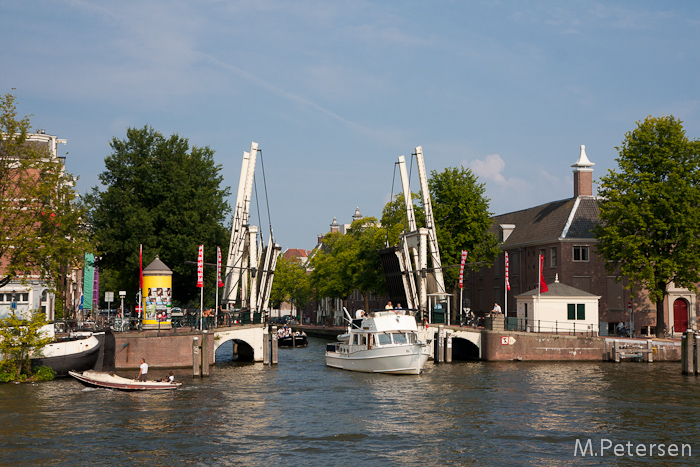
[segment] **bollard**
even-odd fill
[[[207,333],[209,331],[205,330],[203,332],[201,348],[202,348],[201,355],[201,365],[202,371],[201,369],[202,376],[209,376],[209,358],[208,354],[209,352],[209,348],[208,343],[209,341]]]
[[[437,351],[437,353],[435,361],[438,363],[443,363],[444,359],[445,336],[444,325],[439,325],[438,328]]]
[[[263,364],[266,365],[270,363],[270,345],[271,341],[269,333],[265,333],[264,335],[263,333]]]
[[[200,376],[201,374],[201,360],[200,351],[199,338],[194,336],[192,345],[193,365],[193,377]]]
[[[694,374],[695,370],[694,363],[694,332],[691,330],[687,330],[682,334],[681,347],[681,352],[682,374]]]
[[[273,325],[272,330],[271,355],[271,364],[277,364],[278,362],[278,338],[277,327]]]
[[[446,336],[445,357],[445,362],[447,363],[451,363],[452,361],[452,335],[449,331]]]

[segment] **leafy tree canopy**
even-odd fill
[[[499,253],[497,238],[488,231],[492,223],[489,210],[489,200],[485,196],[485,188],[470,169],[461,168],[447,168],[442,172],[432,171],[428,182],[432,201],[441,259],[443,267],[461,263],[461,250],[468,250],[468,263],[487,262],[491,263]],[[448,268],[443,270],[447,287],[456,281],[459,273],[457,268]]]
[[[199,244],[204,244],[205,262],[216,263],[216,246],[222,246],[222,257],[226,257],[228,242],[228,230],[224,225],[231,208],[226,200],[230,190],[222,185],[221,166],[214,163],[214,152],[208,147],[190,147],[188,140],[175,134],[166,138],[148,125],[140,129],[128,128],[125,140],[114,137],[111,143],[112,153],[104,159],[106,168],[99,178],[105,188],[102,192],[96,186],[86,198],[91,208],[90,218],[102,272],[106,269],[107,289],[129,291],[128,297],[134,297],[139,285],[139,245],[143,245],[144,268],[157,256],[173,271],[173,298],[182,304],[197,299],[199,291],[196,287],[196,268],[184,261],[196,261]],[[205,267],[205,284],[215,284],[215,269]]]
[[[312,298],[312,292],[310,278],[305,266],[295,259],[287,260],[281,255],[277,261],[271,295],[271,299],[277,307],[283,302],[288,302],[293,303],[298,310],[303,310]]]
[[[15,96],[8,94],[0,97],[0,262],[4,265],[0,275],[0,287],[16,277],[22,278],[26,271],[37,273],[60,294],[63,288],[63,281],[59,280],[69,267],[76,264],[90,248],[82,221],[87,210],[79,201],[74,186],[75,178],[66,172],[62,159],[53,156],[47,146],[31,140],[29,116],[18,120],[16,112]]]
[[[688,140],[681,122],[672,116],[656,118],[649,116],[632,131],[627,133],[618,149],[617,170],[610,170],[600,181],[600,223],[594,232],[598,241],[597,251],[607,260],[606,266],[611,272],[618,268],[622,274],[630,279],[631,286],[646,289],[652,302],[657,303],[657,335],[663,336],[663,300],[667,292],[667,286],[672,282],[681,287],[697,290],[695,284],[700,281],[700,184],[700,142]]]
[[[408,229],[408,224],[405,201],[402,192],[394,196],[393,200],[385,205],[382,212],[381,224],[385,231],[389,245],[398,245],[400,242],[399,235]],[[414,205],[414,212],[417,225],[421,226],[425,226],[425,214],[422,206],[418,205]],[[416,193],[411,193],[412,200],[417,200],[421,199],[420,194]]]

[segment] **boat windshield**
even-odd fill
[[[383,333],[377,335],[377,338],[380,345],[387,345],[392,343],[391,339],[391,335]]]
[[[392,338],[393,336],[393,342],[396,344],[403,344],[407,343],[406,335],[402,333],[393,333]]]

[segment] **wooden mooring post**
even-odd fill
[[[687,329],[682,337],[681,344],[681,356],[682,374],[696,374],[698,369],[697,360],[697,345],[695,334],[693,330]]]
[[[452,361],[452,333],[448,331],[446,335],[445,342],[445,362],[447,363],[451,363]]]
[[[271,330],[271,364],[278,364],[278,339],[277,326],[273,326]]]
[[[263,364],[266,365],[270,363],[270,341],[271,341],[269,333],[264,333],[263,336]]]
[[[444,325],[439,325],[438,328],[436,343],[436,349],[434,357],[434,363],[442,363],[444,360],[445,334]]]
[[[209,350],[208,339],[207,330],[203,331],[201,346],[201,376],[210,376],[209,366],[210,368],[209,361],[209,355],[208,357]]]
[[[193,337],[192,349],[193,363],[193,377],[201,376],[201,351],[200,353],[201,347],[199,341],[199,337]]]

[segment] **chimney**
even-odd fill
[[[592,175],[594,163],[590,162],[585,153],[585,145],[580,145],[580,154],[576,163],[572,165],[574,174],[574,197],[587,196],[593,196],[592,183]]]

